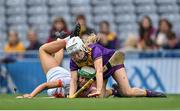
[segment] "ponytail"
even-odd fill
[[[84,42],[86,47],[87,46],[91,44],[93,44],[99,41],[99,37],[93,33],[92,34],[88,36],[86,40]]]

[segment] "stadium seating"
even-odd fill
[[[51,6],[66,6],[68,4],[68,0],[47,0],[47,4]]]
[[[113,10],[115,14],[118,14],[123,13],[121,14],[126,13],[135,13],[135,6],[132,4],[129,4],[125,5],[119,5],[115,6]]]
[[[161,4],[175,4],[178,3],[176,2],[180,0],[178,0],[156,0],[156,3],[160,5]]]
[[[4,15],[5,13],[5,8],[6,7],[2,6],[0,8],[0,15]]]
[[[27,11],[25,6],[22,6],[18,7],[10,7],[6,10],[6,14],[9,15],[21,15],[26,14],[26,10]]]
[[[171,5],[167,4],[169,5],[159,5],[158,9],[158,13],[161,13],[159,14],[164,13],[178,13],[179,12],[179,8],[178,5],[175,4]]]
[[[25,6],[26,5],[26,1],[28,0],[5,0],[7,6],[10,7],[14,7]]]
[[[156,13],[156,6],[153,4],[147,4],[145,5],[141,5],[137,6],[136,12],[139,14],[144,13],[148,15],[150,13]]]
[[[75,6],[71,8],[71,13],[77,15],[77,14],[81,14],[84,13],[82,14],[91,13],[91,7],[87,6]]]
[[[0,31],[6,31],[6,26],[5,21],[6,23],[5,16],[6,15],[0,15]]]
[[[133,0],[112,0],[112,4],[115,5],[122,5],[133,4]]]
[[[25,15],[13,15],[9,16],[6,20],[8,25],[9,24],[10,25],[14,24],[18,25],[16,24],[21,24],[26,23],[27,19],[27,16]]]
[[[111,0],[91,0],[92,5],[98,5],[102,6],[103,5],[107,5],[111,4]]]
[[[150,4],[154,4],[155,1],[153,0],[134,0],[134,3],[137,5],[142,4],[140,5]]]
[[[70,5],[74,6],[73,5],[81,6],[85,5],[89,5],[90,4],[90,0],[69,0],[70,4]]]
[[[98,14],[94,16],[94,23],[97,25],[99,25],[97,24],[103,20],[106,20],[111,23],[112,22],[114,21],[114,17],[113,14]]]
[[[118,15],[117,15],[115,19],[115,22],[118,23],[122,24],[131,23],[135,23],[136,21],[136,15],[134,14],[124,14],[126,13]]]
[[[27,0],[27,5],[30,6],[37,6],[46,5],[47,4],[47,0]]]
[[[117,36],[122,39],[121,33],[133,31],[135,32],[139,29],[137,24],[145,14],[151,17],[154,26],[157,28],[158,22],[160,18],[166,18],[170,20],[174,26],[174,30],[178,32],[180,18],[179,5],[180,7],[180,0],[0,0],[0,34],[1,40],[6,41],[5,37],[2,38],[1,36],[6,36],[6,31],[13,27],[17,24],[17,30],[22,33],[26,33],[19,29],[27,29],[32,26],[36,28],[40,36],[40,40],[46,41],[48,35],[48,31],[50,28],[53,20],[57,17],[63,17],[67,22],[69,29],[72,29],[73,24],[75,21],[75,17],[79,14],[85,14],[87,20],[87,24],[94,29],[98,30],[98,26],[100,21],[105,20],[109,21],[112,24],[111,29],[121,35]],[[24,40],[22,36],[23,41]],[[126,35],[128,34],[123,34]]]
[[[66,6],[60,6],[62,7],[58,6],[53,6],[49,8],[49,14],[53,15],[62,14],[69,14],[69,9],[70,11],[69,7],[65,5]]]
[[[30,7],[29,7],[27,12],[30,16],[33,15],[31,16],[36,15],[43,14],[47,15],[48,11],[48,8],[45,6],[32,6]]]

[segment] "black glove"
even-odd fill
[[[62,31],[59,32],[60,31],[54,32],[53,36],[55,36],[53,37],[57,39],[58,38],[63,39],[67,37],[68,36],[69,36],[66,32]]]
[[[77,23],[72,31],[71,35],[70,33],[70,38],[77,36],[79,36],[80,30],[80,25],[81,24]],[[63,39],[69,36],[66,32],[62,31],[59,32],[59,31],[53,33],[54,38],[58,39],[57,38]]]
[[[70,38],[77,36],[79,36],[81,28],[79,23],[77,23],[72,31],[71,36],[70,34]]]

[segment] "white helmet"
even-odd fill
[[[85,45],[81,39],[79,38],[81,37],[76,36],[78,37],[74,37],[69,40],[68,41],[66,45],[66,49],[68,54],[71,54],[78,51],[85,51]]]

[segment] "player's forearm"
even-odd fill
[[[96,74],[97,88],[97,92],[101,93],[102,92],[103,82],[103,62],[102,57],[97,58],[94,62],[94,66],[96,70]]]
[[[73,96],[74,92],[75,93],[77,89],[77,82],[75,80],[71,80],[70,85],[69,95],[70,97]]]
[[[35,96],[46,88],[46,83],[44,83],[35,88],[31,94],[30,93],[31,97],[35,97]]]
[[[101,92],[102,91],[103,83],[103,71],[101,69],[97,71],[96,74],[97,87],[97,91]]]

